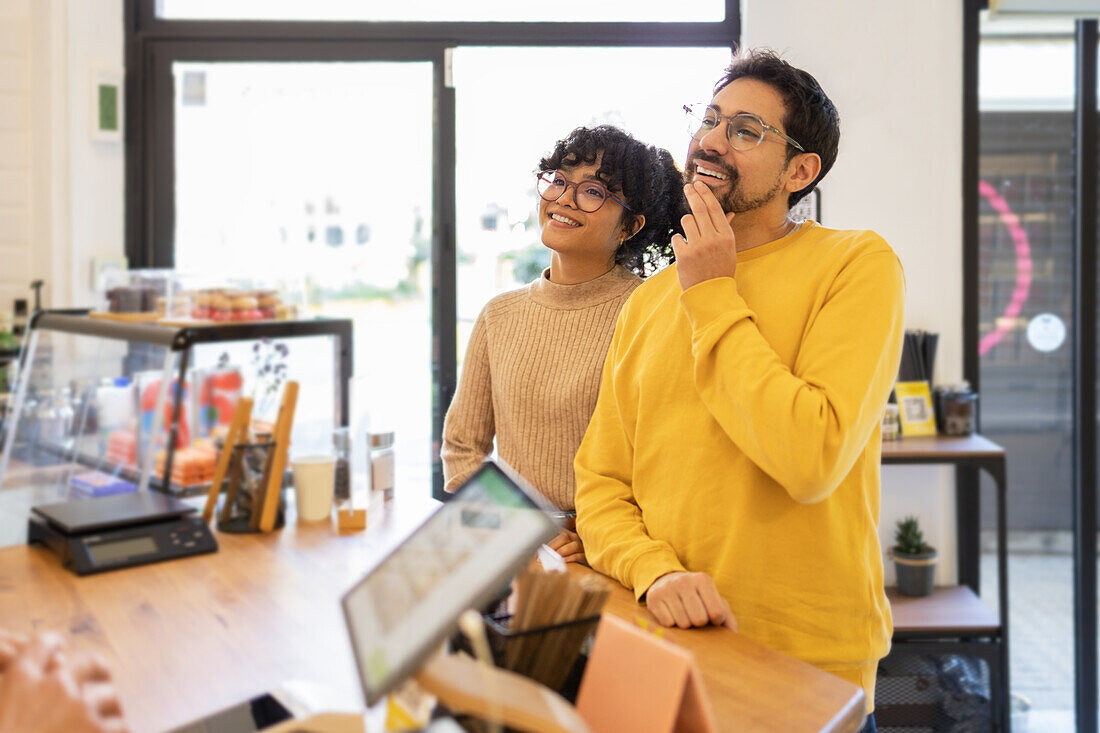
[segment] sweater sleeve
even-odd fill
[[[623,319],[620,315],[604,367],[596,407],[580,447],[575,457],[577,529],[583,543],[587,560],[592,567],[632,589],[639,600],[656,579],[665,574],[685,570],[670,544],[649,537],[632,489],[633,449],[629,426],[634,424],[638,405],[627,384],[618,384],[614,376],[619,362]]]
[[[763,336],[734,278],[719,278],[700,283],[681,294],[681,305],[691,324],[695,384],[705,406],[737,446],[801,504],[825,500],[850,471],[881,418],[881,411],[897,374],[903,330],[904,277],[896,256],[891,251],[878,251],[859,256],[840,270],[807,327],[792,369],[785,365]]]
[[[486,311],[483,310],[474,325],[468,345],[457,390],[445,417],[441,453],[445,482],[445,491],[452,492],[475,472],[492,450],[495,431],[495,423],[492,398],[492,376],[489,362]]]

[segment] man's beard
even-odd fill
[[[702,151],[697,151],[686,164],[683,177],[686,184],[692,183],[696,176],[694,162],[702,161],[728,175],[728,189],[720,194],[714,193],[725,213],[743,214],[762,207],[774,199],[782,187],[780,181],[776,180],[772,188],[761,195],[753,197],[747,197],[739,187],[739,173],[720,160],[711,157]]]

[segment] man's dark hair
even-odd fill
[[[594,164],[602,152],[596,175],[612,193],[621,196],[633,211],[623,210],[623,223],[639,213],[646,218],[643,227],[625,242],[615,253],[615,262],[643,277],[674,261],[670,236],[682,232],[680,218],[689,212],[683,192],[683,177],[668,150],[642,143],[625,131],[611,125],[602,125],[591,128],[581,126],[557,142],[551,153],[539,161],[539,171]]]
[[[788,201],[789,208],[810,193],[829,171],[836,160],[840,135],[838,111],[815,78],[806,71],[796,68],[769,49],[746,49],[738,52],[722,78],[715,86],[715,94],[730,83],[741,78],[749,78],[768,84],[782,96],[785,109],[784,117],[781,123],[787,135],[800,143],[807,152],[817,153],[821,159],[821,170],[811,184],[799,191],[789,194]],[[788,144],[787,149],[788,163],[799,151]]]

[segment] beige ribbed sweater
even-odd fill
[[[446,490],[453,490],[469,477],[492,451],[495,435],[499,455],[561,510],[573,510],[574,483],[573,460],[595,406],[603,366],[621,306],[642,280],[630,271],[618,266],[599,278],[572,286],[551,283],[548,270],[528,286],[494,297],[481,312],[471,334],[456,394],[445,418],[442,453]]]

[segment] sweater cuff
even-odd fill
[[[735,278],[729,277],[721,277],[708,280],[695,284],[680,294],[680,303],[694,332],[698,330],[722,316],[731,322],[735,322],[744,318],[754,318],[755,315],[738,291]]]
[[[650,551],[635,560],[630,572],[632,588],[637,601],[641,601],[642,597],[653,583],[661,576],[674,572],[687,572],[674,553],[670,549]]]

